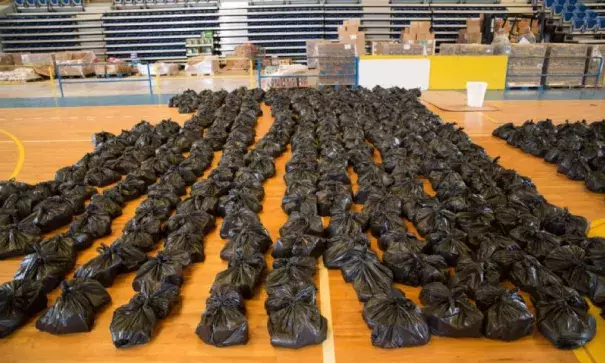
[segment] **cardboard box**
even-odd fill
[[[319,56],[318,63],[319,78],[318,83],[324,85],[354,85],[355,81],[355,46],[351,44],[339,43],[326,43],[317,45],[318,55]],[[348,76],[337,76],[339,75],[350,75]]]
[[[459,31],[457,43],[462,44],[481,44],[482,40],[482,33],[477,33],[473,32],[469,33],[466,29],[462,29]]]
[[[372,47],[372,54],[375,55],[381,55],[382,53],[382,43],[387,43],[392,42],[392,40],[388,40],[384,39],[386,40],[378,40],[372,41],[371,45]]]
[[[508,63],[507,74],[507,87],[537,87],[541,85],[541,75],[543,71],[547,49],[547,44],[510,44],[511,52]]]
[[[457,55],[461,44],[441,43],[439,50],[439,54],[442,55]]]
[[[60,52],[54,54],[55,62],[58,67],[58,71],[61,76],[77,76],[84,77],[93,74],[95,71],[93,63],[96,61],[96,56],[94,52],[90,51],[84,51],[80,52]]]
[[[475,18],[470,18],[466,20],[466,28],[468,33],[478,33],[482,31],[481,26],[482,21],[479,17],[479,19]]]
[[[12,54],[8,53],[0,53],[0,65],[14,65],[14,58]]]
[[[365,54],[365,32],[357,32],[353,33],[349,33],[339,34],[339,43],[351,44],[355,46],[355,55],[359,56]]]
[[[582,44],[562,44],[549,44],[545,66],[547,75],[545,79],[545,84],[549,86],[570,86],[572,87],[581,86],[583,81],[588,53],[588,45]],[[557,74],[566,75],[575,75],[573,76],[557,76]]]
[[[50,76],[49,71],[53,73],[54,65],[54,58],[52,53],[26,53],[21,55],[21,61],[22,65],[27,66],[33,67],[34,71],[38,74],[48,77]]]
[[[311,69],[317,68],[318,59],[315,57],[319,56],[317,54],[317,46],[318,44],[329,43],[329,41],[327,40],[317,39],[319,40],[308,40],[306,43],[307,67]]]

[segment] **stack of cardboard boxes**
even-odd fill
[[[317,45],[318,64],[319,78],[318,82],[322,85],[353,85],[355,81],[356,64],[355,59],[355,46],[351,44],[339,43],[326,43]]]
[[[401,41],[403,45],[417,46],[419,45],[423,47],[423,52],[419,54],[428,55],[432,55],[435,51],[435,35],[431,31],[431,23],[428,21],[411,21],[410,26],[403,29],[401,33]],[[415,49],[420,49],[419,47]]]
[[[359,56],[365,54],[365,32],[359,31],[360,19],[351,19],[347,20],[344,20],[342,25],[338,27],[339,42],[341,43],[354,45],[355,49],[355,55]]]
[[[470,18],[466,20],[466,29],[462,29],[459,31],[457,43],[462,44],[481,44],[482,40],[482,36],[481,29],[482,18]]]

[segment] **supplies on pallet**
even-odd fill
[[[509,39],[509,34],[502,27],[494,32],[494,36],[492,42],[493,49],[495,54],[500,55],[509,55],[511,52],[511,43]]]
[[[179,71],[179,65],[175,63],[171,63],[157,62],[157,63],[149,65],[149,72],[153,77],[157,74],[162,76],[167,75],[178,75]],[[139,73],[146,76],[148,75],[148,68],[146,64],[138,64],[137,67]]]
[[[261,88],[266,90],[272,88],[285,88],[308,87],[308,77],[295,77],[297,74],[303,75],[308,72],[308,68],[303,65],[294,64],[296,65],[288,65],[270,66],[265,68],[265,75],[280,76],[293,76],[293,77],[275,78],[263,78],[261,82]]]
[[[21,82],[26,82],[41,79],[40,75],[35,72],[33,68],[18,67],[12,70],[0,71],[0,81],[5,81],[14,82],[12,81]]]
[[[426,21],[411,21],[409,27],[404,28],[401,33],[401,43],[404,45],[408,45],[409,47],[406,46],[403,53],[398,52],[393,54],[429,55],[435,54],[435,37],[433,33],[431,33],[430,22]],[[422,52],[420,50],[422,46]]]
[[[440,54],[443,55],[494,55],[494,48],[492,45],[474,44],[444,44],[446,43],[440,45]]]
[[[59,52],[54,54],[55,62],[57,66],[59,74],[62,76],[77,76],[84,77],[93,74],[95,71],[93,63],[96,61],[96,56],[94,52],[90,51],[84,51],[80,52]]]
[[[336,43],[328,43],[317,45],[318,53],[318,61],[319,79],[318,83],[324,85],[354,85],[356,68],[355,59],[355,48],[352,44]]]
[[[394,41],[390,39],[385,39],[383,40],[375,40],[371,42],[371,54],[375,55],[379,55],[382,54],[382,43],[389,43]]]
[[[104,76],[102,77],[117,75],[129,75],[135,72],[135,68],[129,65],[122,60],[117,58],[109,57],[106,64],[94,64],[94,71],[96,76]]]
[[[603,85],[604,75],[604,67],[603,63],[605,60],[605,46],[601,45],[593,45],[589,46],[587,63],[586,70],[586,74],[590,74],[595,76],[586,76],[584,83],[587,86],[592,87],[596,85]],[[597,74],[600,74],[600,78],[597,80]]]
[[[466,29],[459,30],[458,38],[457,43],[462,44],[482,44],[482,34],[481,30],[482,18],[470,18],[466,20]]]
[[[205,75],[213,75],[219,72],[219,60],[218,56],[197,56],[188,60],[185,66],[185,70],[188,74]]]
[[[588,46],[583,44],[550,44],[547,51],[547,57],[545,65],[546,73],[545,85],[550,86],[581,86],[583,81],[583,76],[586,65]]]
[[[21,61],[22,65],[32,67],[37,74],[44,76],[49,77],[54,70],[54,61],[52,53],[36,53],[34,54],[30,53],[21,54]]]
[[[264,49],[255,45],[251,43],[243,43],[243,44],[236,46],[232,55],[235,58],[247,58],[245,59],[228,59],[225,66],[222,70],[229,71],[247,71],[250,67],[250,60],[264,56]]]
[[[14,63],[14,59],[13,54],[8,53],[4,53],[0,52],[0,65],[13,65]]]
[[[359,31],[360,21],[359,19],[351,19],[343,21],[343,25],[338,27],[339,42],[342,43],[354,45],[355,49],[355,55],[359,56],[365,54],[365,32]]]
[[[317,68],[318,63],[317,56],[317,45],[320,44],[329,43],[329,41],[327,40],[323,40],[320,39],[316,40],[308,40],[306,43],[307,67],[311,69]]]
[[[376,50],[374,54],[381,55],[427,55],[427,50],[425,45],[419,44],[413,44],[414,41],[407,41],[403,43],[389,42],[382,42],[376,46]]]
[[[543,71],[547,49],[547,44],[510,44],[511,53],[508,62],[507,75],[507,87],[537,87],[541,85],[541,75]]]

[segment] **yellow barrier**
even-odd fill
[[[430,56],[430,68],[429,89],[434,90],[445,90],[466,89],[466,83],[470,81],[488,82],[488,89],[505,89],[508,56],[479,56],[437,55],[435,56]]]

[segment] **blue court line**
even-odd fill
[[[52,97],[28,98],[0,98],[0,108],[33,108],[56,107],[76,107],[99,106],[147,105],[155,105],[159,104],[166,105],[168,101],[175,94],[165,94],[153,95],[145,94],[143,95],[122,95],[54,98]],[[538,91],[526,90],[486,91],[486,100],[572,100],[605,100],[605,89],[560,90],[551,90]],[[464,94],[465,91],[458,91]]]
[[[30,98],[0,98],[0,108],[33,108],[56,107],[76,107],[99,106],[112,106],[135,105],[155,105],[159,104],[166,105],[170,99],[174,94],[149,95],[120,95],[102,96],[53,98],[52,97]]]
[[[567,90],[555,89],[551,89],[547,90],[519,90],[487,91],[485,99],[494,101],[498,100],[516,100],[520,101],[525,100],[605,100],[605,89],[571,89]]]

